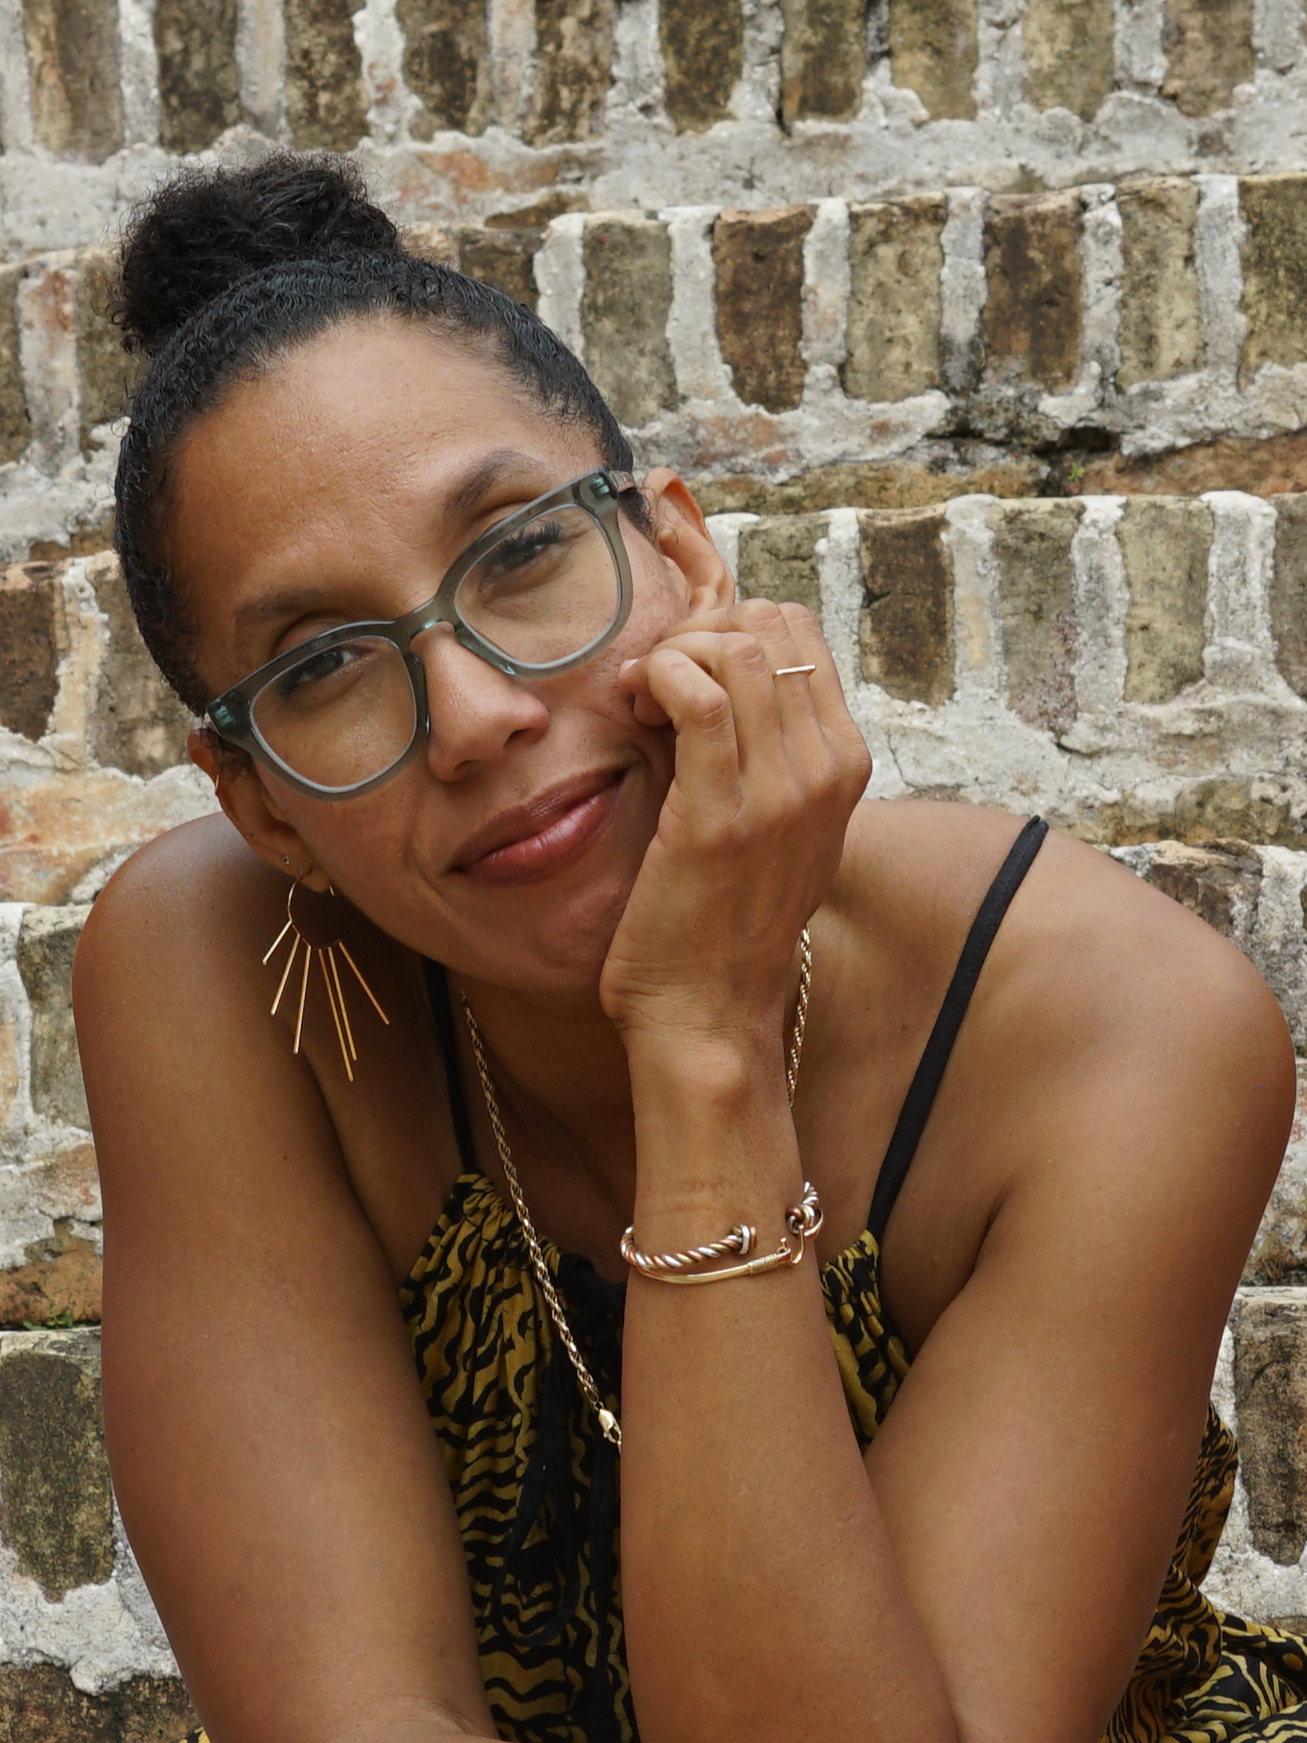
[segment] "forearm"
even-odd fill
[[[848,1734],[851,1714],[867,1743],[952,1743],[956,1731],[933,1655],[901,1584],[850,1422],[831,1348],[815,1252],[798,1267],[693,1289],[631,1277],[624,1338],[623,1591],[633,1684],[642,1733],[651,1743],[697,1743],[698,1738],[768,1740]],[[632,1048],[639,1168],[635,1229],[645,1250],[675,1249],[717,1237],[738,1220],[757,1225],[759,1253],[774,1249],[784,1234],[784,1209],[798,1202],[803,1176],[778,1061],[726,1043],[688,1057],[663,1046]]]

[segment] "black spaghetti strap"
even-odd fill
[[[1037,816],[1025,824],[988,891],[972,925],[920,1061],[910,1085],[878,1175],[868,1219],[868,1228],[879,1243],[917,1150],[972,995],[1001,922],[1047,834],[1049,825]]]
[[[445,1069],[451,1117],[462,1170],[466,1172],[476,1170],[477,1166],[468,1110],[457,1068],[457,1055],[451,995],[447,972],[442,964],[426,959],[425,970],[431,1013]]]

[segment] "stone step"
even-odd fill
[[[1042,813],[1089,840],[1109,843],[1230,836],[1307,850],[1307,784],[1300,767],[1307,738],[1307,496],[1213,492],[1201,498],[1119,497],[1007,499],[976,495],[917,510],[836,509],[809,514],[712,516],[712,532],[745,593],[800,600],[820,615],[857,718],[876,757],[873,794],[956,797]],[[213,808],[207,783],[184,759],[188,718],[155,674],[132,625],[114,557],[106,555],[11,567],[0,580],[0,900],[56,902],[91,898],[123,856],[161,829]]]
[[[0,1525],[0,1608],[6,1616],[6,1660],[0,1668],[0,1705],[15,1743],[84,1743],[90,1738],[139,1743],[176,1743],[191,1722],[185,1691],[122,1529],[111,1489],[100,1421],[98,1333],[93,1329],[0,1332],[0,1478],[6,1501]],[[1239,1434],[1241,1456],[1231,1516],[1204,1589],[1213,1601],[1241,1615],[1300,1627],[1307,1612],[1307,1488],[1301,1476],[1301,1444],[1307,1425],[1307,1288],[1242,1289],[1236,1298],[1213,1387],[1218,1408]]]
[[[1176,493],[1236,487],[1262,492],[1307,488],[1307,304],[1290,289],[1307,275],[1307,174],[1241,177],[1165,177],[1026,196],[990,196],[973,187],[857,204],[833,199],[761,213],[698,207],[646,213],[567,213],[544,224],[412,226],[414,244],[532,305],[583,357],[647,463],[674,464],[696,483],[706,507],[717,511],[921,505],[980,490],[997,494]],[[117,427],[133,374],[105,315],[112,268],[105,252],[95,249],[34,256],[0,270],[0,560],[92,548],[106,541]]]
[[[162,0],[140,15],[117,0],[20,0],[6,23],[3,140],[9,158],[3,225],[22,249],[92,240],[134,188],[166,167],[168,155],[282,140],[307,148],[360,149],[402,199],[438,199],[449,215],[478,219],[494,204],[597,191],[600,206],[621,198],[649,207],[707,199],[762,206],[839,191],[842,173],[860,197],[964,180],[1014,190],[1136,174],[1148,165],[1220,172],[1295,165],[1304,53],[1302,0],[1166,0],[1165,6],[1074,0],[758,0],[497,0],[439,9],[425,0],[294,0],[238,6]]]

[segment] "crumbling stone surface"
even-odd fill
[[[40,739],[47,727],[58,689],[58,661],[63,641],[59,594],[53,565],[43,564],[9,569],[0,575],[0,711],[0,725],[33,741]]]
[[[367,101],[362,80],[362,66],[352,27],[352,0],[285,0],[286,108],[294,142],[299,148],[347,151],[356,146],[367,129]]]
[[[530,112],[523,133],[528,142],[540,146],[587,139],[593,136],[611,80],[613,47],[614,0],[535,0],[536,51],[533,64],[534,90]]]
[[[1307,496],[1283,496],[1276,500],[1276,528],[1275,561],[1270,604],[1272,628],[1276,643],[1278,669],[1298,694],[1307,698]]]
[[[1203,677],[1208,566],[1214,520],[1207,505],[1182,499],[1137,498],[1125,503],[1118,534],[1130,590],[1130,603],[1125,626],[1127,670],[1124,695],[1129,702],[1166,703]]]
[[[791,601],[805,606],[821,622],[822,610],[817,544],[826,529],[823,515],[778,517],[741,529],[738,571],[739,588],[742,596],[767,598],[779,603]]]
[[[1199,294],[1194,236],[1198,199],[1196,185],[1184,178],[1160,178],[1123,186],[1116,197],[1122,224],[1122,269],[1118,383],[1120,387],[1182,375],[1200,368],[1203,364]]]
[[[396,0],[396,16],[405,38],[403,73],[409,89],[423,103],[423,114],[411,127],[416,137],[429,138],[439,128],[452,128],[471,135],[483,134],[490,115],[490,68],[486,0]]]
[[[39,1582],[48,1600],[58,1600],[75,1587],[107,1582],[115,1569],[109,1470],[103,1442],[98,1368],[86,1360],[84,1333],[68,1337],[47,1336],[36,1349],[6,1338],[0,1348],[0,1539],[15,1554],[20,1570]]]
[[[182,153],[199,151],[212,144],[219,134],[242,119],[236,51],[237,25],[237,0],[155,0],[153,30],[159,71],[160,143],[168,151]]]
[[[1063,106],[1086,121],[1093,118],[1114,86],[1114,20],[1111,0],[1028,0],[1022,21],[1026,100],[1040,110]]]
[[[952,574],[943,540],[945,525],[941,509],[927,508],[906,514],[863,512],[859,517],[864,596],[859,619],[859,646],[862,676],[898,699],[939,706],[951,699],[954,689],[953,608]]]
[[[32,1099],[37,1112],[67,1125],[90,1128],[72,1016],[71,991],[73,959],[85,912],[84,907],[27,908],[19,940],[17,962],[32,1013],[32,1046],[31,1065]]]
[[[851,119],[861,107],[862,81],[866,65],[866,0],[781,0],[783,31],[781,51],[781,117],[785,126],[800,118]]]
[[[1296,1564],[1307,1546],[1307,1294],[1279,1291],[1243,1302],[1234,1365],[1234,1389],[1240,1427],[1243,1476],[1248,1492],[1250,1534],[1254,1548],[1279,1564]]]
[[[534,312],[538,302],[538,290],[534,275],[534,263],[543,233],[538,227],[522,229],[467,227],[459,233],[456,261],[450,262],[470,277],[492,284]]]
[[[19,289],[26,275],[23,265],[0,266],[0,463],[18,459],[26,450],[30,436],[30,418],[27,407],[22,372],[17,301]]]
[[[697,133],[730,116],[730,99],[743,70],[743,12],[738,0],[717,0],[713,6],[703,6],[699,0],[662,0],[659,9],[659,32],[665,72],[667,113],[679,131]]]
[[[1069,388],[1078,377],[1082,310],[1080,266],[1078,253],[1080,198],[1075,192],[996,199],[992,204],[986,259],[989,294],[982,319],[989,372],[1002,378],[1025,377],[1052,391]]]
[[[874,202],[849,208],[851,288],[847,338],[848,356],[841,375],[845,393],[873,402],[899,400],[940,386],[940,275],[943,265],[942,234],[947,208],[942,196],[921,196],[896,202]]]
[[[585,288],[581,311],[587,366],[621,422],[638,428],[678,402],[675,373],[665,331],[672,294],[669,241],[665,225],[644,218],[588,219],[584,233]]]
[[[84,573],[107,625],[107,644],[99,674],[98,701],[91,750],[96,762],[147,779],[183,761],[192,718],[161,677],[138,632],[117,558],[108,552],[86,562]]]
[[[67,1671],[50,1663],[28,1666],[0,1665],[0,1738],[5,1743],[176,1743],[199,1724],[180,1679],[137,1676],[101,1695],[86,1695],[73,1683]]]
[[[889,31],[892,72],[896,84],[914,90],[932,119],[971,119],[976,113],[973,85],[979,61],[977,0],[889,0]]]
[[[24,35],[28,61],[33,132],[38,143],[56,155],[100,162],[124,144],[120,84],[120,64],[117,8],[113,0],[23,0]]]
[[[1303,358],[1307,335],[1307,312],[1301,292],[1307,267],[1307,180],[1294,176],[1247,178],[1240,184],[1240,207],[1244,222],[1243,261],[1243,309],[1249,327],[1242,360],[1244,371],[1251,373],[1267,362],[1289,367]]]
[[[996,523],[996,547],[1000,568],[1000,603],[1003,652],[1010,704],[1019,718],[1058,734],[1070,726],[1075,716],[1074,671],[1078,638],[1070,550],[1080,518],[1079,503],[1050,501],[1028,505],[1023,513],[1001,510]]]
[[[719,342],[739,399],[777,412],[798,406],[807,370],[798,348],[802,332],[803,244],[814,219],[810,207],[795,207],[768,213],[722,212],[713,226],[713,253],[717,274],[717,319]]]
[[[1173,99],[1183,114],[1193,116],[1208,115],[1229,105],[1237,86],[1252,78],[1255,68],[1253,46],[1254,0],[1165,0],[1163,47],[1166,54],[1166,74],[1161,87],[1162,96]]]

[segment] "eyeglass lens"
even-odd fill
[[[549,511],[505,535],[459,580],[455,610],[465,625],[514,663],[527,667],[548,665],[575,656],[606,633],[620,609],[621,582],[611,548],[596,520],[584,509],[569,505]],[[342,790],[373,780],[397,764],[410,748],[418,721],[410,673],[398,648],[384,637],[364,636],[307,656],[266,684],[252,700],[252,723],[265,744],[287,769],[320,787]]]

